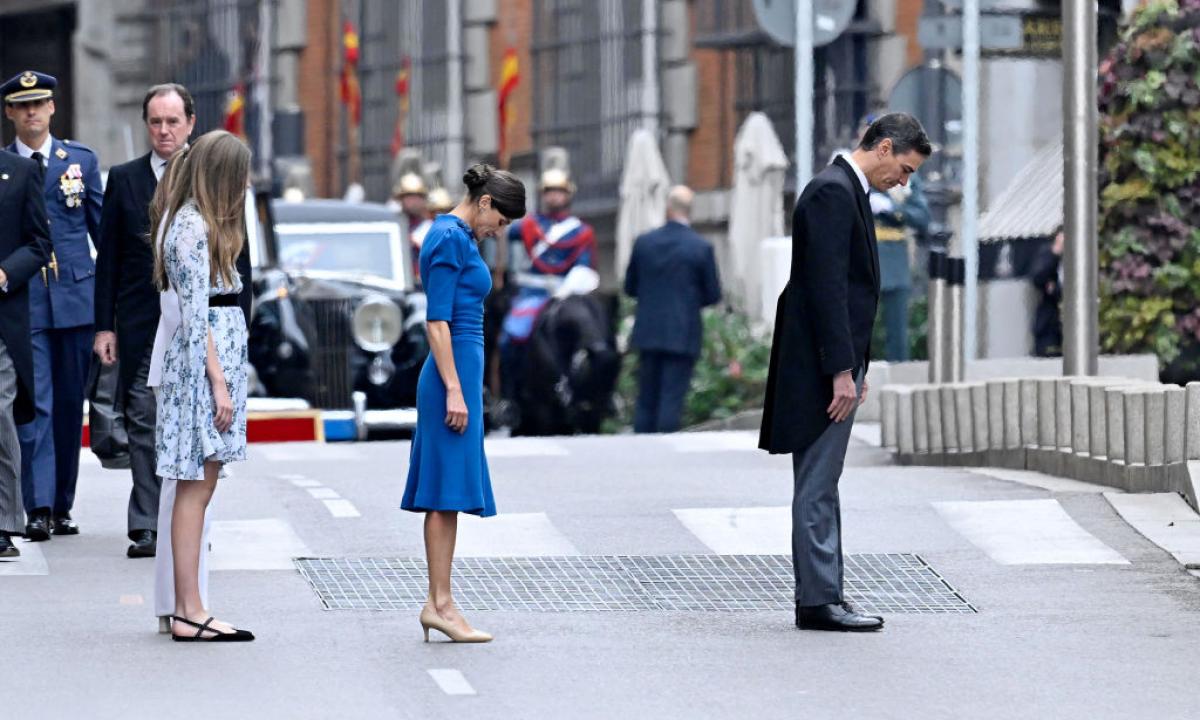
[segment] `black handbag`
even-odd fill
[[[130,468],[129,443],[122,410],[117,400],[119,381],[119,364],[104,365],[97,354],[92,354],[86,393],[89,405],[89,447],[106,469],[126,469]]]

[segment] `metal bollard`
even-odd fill
[[[929,383],[945,382],[949,380],[944,373],[945,365],[944,350],[948,328],[946,326],[947,304],[947,256],[943,249],[932,249],[929,254],[929,267],[927,352],[929,357]]]
[[[962,382],[965,378],[964,360],[965,356],[964,330],[965,322],[965,286],[965,262],[962,257],[950,258],[947,284],[949,307],[948,327],[947,362],[946,371],[952,382]]]

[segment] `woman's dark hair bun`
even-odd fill
[[[463,183],[470,189],[482,188],[487,184],[492,177],[493,170],[492,166],[482,163],[471,166],[463,176]]]

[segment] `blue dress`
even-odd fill
[[[491,275],[478,250],[472,231],[466,223],[452,214],[437,217],[425,236],[418,262],[427,298],[427,321],[449,321],[453,356],[468,411],[466,432],[460,434],[446,426],[446,389],[431,352],[419,376],[417,395],[418,420],[411,449],[409,470],[401,508],[413,512],[458,511],[486,517],[496,514],[484,446],[483,397],[484,359],[483,315],[485,298],[491,289]]]

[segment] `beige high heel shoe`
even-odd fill
[[[425,642],[429,642],[429,629],[435,629],[447,636],[453,643],[485,643],[493,640],[493,635],[476,629],[469,632],[464,633],[442,618],[434,610],[427,606],[422,609],[420,620],[424,633]]]

